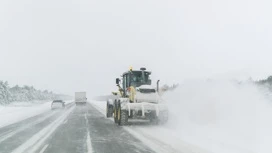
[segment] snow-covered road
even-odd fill
[[[21,111],[25,110],[25,116],[20,118],[12,123],[4,125],[0,128],[0,153],[128,153],[155,153],[155,151],[146,144],[145,144],[123,128],[115,125],[112,121],[105,118],[105,116],[90,104],[86,106],[77,106],[73,103],[69,103],[64,110],[58,110],[50,111],[50,105],[44,104],[36,105],[31,108],[21,108]],[[40,111],[40,113],[33,113],[31,118],[30,112],[26,111],[40,107],[45,111]],[[10,112],[14,112],[10,107]],[[1,113],[4,117],[4,112]]]
[[[216,130],[208,132],[216,128],[205,129],[202,124],[192,125],[187,124],[180,127],[178,121],[179,114],[174,114],[180,110],[175,111],[171,107],[171,116],[168,124],[162,125],[152,125],[147,122],[135,123],[125,126],[120,127],[114,123],[112,118],[106,118],[105,112],[106,106],[106,101],[91,101],[85,106],[77,106],[73,103],[68,103],[65,110],[58,110],[54,111],[50,110],[50,103],[45,103],[23,106],[16,106],[0,107],[0,153],[19,153],[23,152],[36,153],[128,153],[195,153],[258,153],[237,143],[240,139],[235,139],[231,142],[226,141],[226,138],[228,130],[222,131]],[[193,116],[200,117],[205,121],[210,121],[212,116]],[[182,112],[190,113],[187,109],[189,108],[183,108]],[[212,112],[209,110],[203,114]],[[173,108],[178,108],[175,104]],[[225,139],[220,140],[220,136]],[[185,128],[191,127],[190,130]],[[176,120],[177,124],[173,124]],[[224,113],[222,110],[220,113]]]
[[[6,107],[9,111],[5,115],[4,111],[1,112],[1,116],[6,117],[10,114],[14,114],[12,117],[12,122],[5,122],[0,129],[0,153],[8,153],[12,152],[16,153],[29,152],[37,152],[40,148],[56,129],[61,125],[63,120],[65,120],[74,108],[73,103],[67,104],[66,110],[51,111],[49,102],[46,103],[25,107],[26,108],[17,106],[20,110],[18,113],[18,109],[11,107]],[[6,121],[7,118],[1,118],[1,120]]]
[[[28,102],[16,102],[11,104],[7,106],[0,106],[0,128],[17,122],[21,121],[26,119],[40,114],[45,113],[51,110],[51,101],[49,101],[47,102],[34,103]],[[70,101],[66,101],[66,105],[74,101],[70,100],[68,100]]]
[[[128,126],[120,127],[127,131],[131,134],[136,138],[140,140],[154,150],[155,152],[160,153],[212,153],[198,146],[189,143],[182,140],[178,137],[176,135],[175,131],[171,131],[167,126],[167,125],[160,126],[156,125],[152,125],[147,122],[147,123],[142,122],[144,123],[141,124],[137,124]],[[91,101],[91,104],[105,116],[106,115],[105,110],[106,112],[106,102],[102,101]],[[112,124],[114,124],[113,120],[114,119],[110,118],[108,119],[112,121]]]

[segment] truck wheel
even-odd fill
[[[114,115],[114,121],[117,125],[118,121],[118,117],[117,119],[118,113],[117,115],[118,112],[117,107],[118,109],[117,100],[115,100],[114,103],[113,113]]]
[[[121,115],[120,124],[119,125],[123,126],[124,125],[128,125],[128,112],[125,110],[121,110],[121,112],[120,117]]]
[[[123,125],[127,125],[128,123],[128,111],[126,110],[122,110],[121,108],[120,101],[118,104],[119,108],[118,106],[118,125],[123,126]]]
[[[109,117],[112,117],[113,115],[113,106],[111,104],[109,107]]]
[[[120,100],[118,100],[116,109],[117,113],[117,124],[120,125],[121,115],[121,107]]]
[[[106,116],[107,118],[110,117],[109,114],[109,105],[107,100],[106,109]]]
[[[107,100],[106,110],[106,114],[107,118],[114,116],[113,115],[113,106],[110,104],[109,103]]]
[[[106,109],[106,117],[109,118],[109,107],[108,109],[109,105],[108,107],[108,102],[107,100]]]

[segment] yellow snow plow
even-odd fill
[[[159,87],[159,81],[157,81],[157,88],[152,87],[150,78],[151,72],[146,70],[144,67],[139,70],[134,70],[133,71],[131,67],[130,70],[126,72],[121,75],[121,79],[119,78],[116,79],[116,84],[118,88],[119,92],[113,92],[114,95],[117,95],[116,99],[108,99],[106,108],[107,112],[107,117],[114,117],[115,124],[122,125],[127,125],[129,122],[129,120],[138,119],[148,120],[153,123],[158,124],[163,124],[167,122],[168,118],[168,110],[167,106],[159,95],[158,93]]]

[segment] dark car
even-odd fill
[[[62,100],[54,100],[51,105],[51,108],[52,110],[57,109],[64,109],[65,107],[65,102]]]

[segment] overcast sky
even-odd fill
[[[48,0],[44,1],[30,0],[0,0],[0,80],[7,80],[12,85],[32,85],[40,89],[48,89],[60,93],[71,94],[75,91],[87,91],[94,95],[110,93],[115,87],[115,78],[132,66],[137,69],[143,66],[152,71],[154,80],[161,79],[162,83],[173,83],[180,82],[187,78],[206,77],[221,75],[244,75],[259,79],[272,73],[272,12],[271,8],[272,2],[268,0],[143,0]]]

